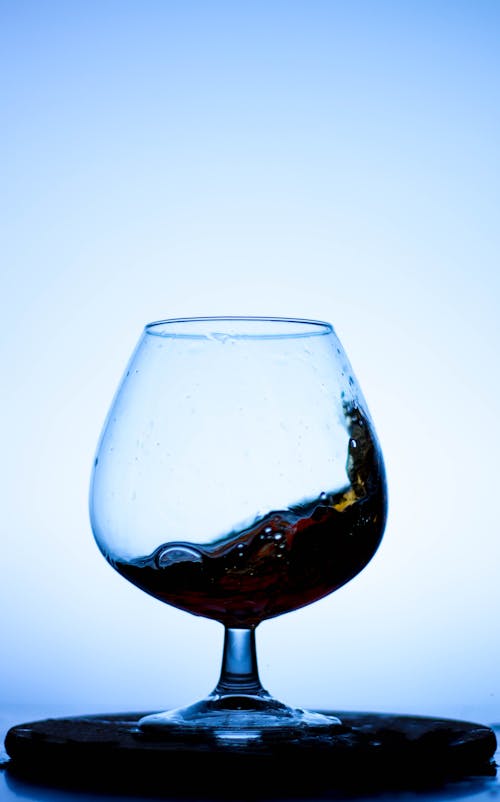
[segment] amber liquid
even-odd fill
[[[347,468],[350,484],[338,493],[323,494],[317,499],[285,510],[271,511],[246,529],[231,533],[211,544],[201,545],[189,542],[168,542],[159,546],[152,554],[126,562],[111,561],[117,571],[144,591],[165,602],[194,614],[217,620],[229,627],[251,627],[266,619],[300,608],[325,596],[345,584],[362,570],[374,555],[381,541],[386,521],[386,497],[385,474],[381,456],[366,421],[357,410],[350,413],[350,442]]]

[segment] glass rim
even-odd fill
[[[145,333],[152,336],[163,337],[207,339],[221,339],[225,338],[246,339],[290,338],[328,335],[334,333],[333,327],[329,322],[314,319],[295,317],[269,316],[221,315],[217,316],[196,316],[190,317],[168,318],[151,322],[145,325],[144,329]]]

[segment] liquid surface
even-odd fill
[[[350,438],[347,467],[350,484],[337,493],[323,493],[312,501],[283,510],[271,511],[246,529],[230,533],[211,544],[201,545],[188,542],[165,542],[149,555],[126,562],[109,560],[118,572],[146,592],[165,602],[194,614],[216,620],[230,627],[254,627],[263,620],[300,608],[321,598],[345,584],[363,569],[377,550],[385,528],[387,503],[384,467],[381,456],[366,419],[356,410],[350,413]]]

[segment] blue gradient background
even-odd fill
[[[218,678],[222,641],[222,627],[162,605],[125,582],[105,563],[92,538],[87,506],[90,469],[97,439],[118,380],[145,323],[165,317],[214,314],[264,314],[321,318],[333,323],[363,388],[384,450],[390,491],[389,521],[382,547],[367,568],[350,584],[319,603],[261,625],[257,633],[261,678],[267,689],[294,704],[336,709],[384,710],[500,720],[500,529],[498,519],[499,448],[499,242],[500,3],[493,1],[280,1],[114,0],[75,2],[0,2],[1,150],[1,340],[2,498],[0,702],[73,705],[80,709],[148,710],[186,703],[209,692]]]

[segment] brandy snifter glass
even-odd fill
[[[166,320],[145,325],[114,398],[99,441],[91,479],[90,518],[95,540],[104,557],[122,576],[147,593],[180,610],[220,622],[225,631],[220,679],[212,692],[190,705],[143,716],[137,723],[138,733],[156,738],[205,734],[224,740],[255,740],[270,734],[276,739],[339,731],[339,718],[289,705],[267,692],[259,680],[254,632],[262,621],[297,610],[332,593],[358,575],[372,558],[381,542],[386,522],[387,494],[383,457],[368,408],[343,348],[331,324],[314,320],[259,317],[208,317]]]

